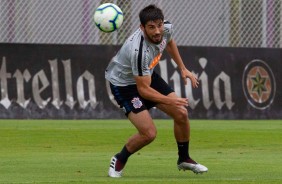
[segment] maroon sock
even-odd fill
[[[116,154],[115,156],[118,160],[119,162],[115,165],[117,166],[118,164],[118,167],[123,168],[126,163],[128,159],[131,155],[133,153],[131,153],[127,150],[126,146],[124,146],[120,153]]]
[[[116,162],[115,169],[116,171],[120,171],[124,168],[125,164],[124,165],[121,161],[117,160]]]

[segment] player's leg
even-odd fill
[[[180,107],[176,108],[169,105],[162,104],[158,104],[155,106],[173,118],[174,122],[174,134],[175,138],[178,143],[187,142],[191,141],[190,140],[190,124],[189,122],[187,109],[184,107]],[[180,155],[178,156],[186,157],[184,158],[189,157],[188,149],[187,147],[187,151],[179,152]],[[176,98],[177,97],[175,93],[173,92],[172,94],[171,92],[168,96],[174,97]]]
[[[150,115],[147,109],[142,111],[137,113],[131,112],[128,115],[128,117],[131,122],[136,128],[138,132],[134,135],[130,137],[125,145],[121,151],[114,156],[112,157],[109,172],[109,176],[112,177],[121,177],[122,172],[125,165],[129,157],[134,153],[153,141],[155,139],[157,132],[156,128]]]
[[[136,128],[138,131],[138,133],[129,138],[127,143],[126,146],[129,152],[134,153],[153,141],[155,139],[157,132],[156,128],[150,115],[147,109],[136,114],[132,112],[128,115],[128,117],[131,122]]]
[[[186,109],[187,108],[181,107],[177,108],[169,106],[170,105],[161,104],[157,104],[156,106],[163,111],[172,117],[173,117],[174,121],[175,121],[174,126],[175,137],[177,141],[183,142],[184,141],[189,141],[190,135],[190,130],[188,118],[188,113]],[[158,91],[160,93],[166,96],[171,96],[176,98],[177,97],[175,93],[171,87],[156,73],[155,72],[152,74],[152,78],[151,87]]]
[[[109,171],[109,177],[121,177],[122,171],[130,155],[134,153],[140,149],[154,140],[156,135],[156,128],[150,115],[147,109],[146,102],[141,98],[139,94],[136,86],[130,86],[120,87],[111,85],[111,89],[114,96],[120,106],[124,108],[126,115],[131,122],[137,129],[137,133],[129,138],[127,142],[119,153],[112,157],[110,166]]]
[[[190,157],[189,153],[190,131],[190,124],[188,116],[188,112],[186,108],[185,107],[181,107],[177,108],[167,105],[163,104],[158,104],[157,107],[158,108],[170,116],[174,119],[174,133],[178,148],[179,159],[178,160],[177,164],[179,169],[187,170],[191,170],[196,173],[200,173],[207,172],[208,169],[204,166],[196,162],[191,158]],[[177,96],[174,92],[167,95],[174,98],[177,98]]]
[[[158,104],[157,107],[158,108],[167,114],[174,119],[174,132],[175,138],[178,142],[182,142],[189,141],[190,139],[190,125],[188,117],[188,112],[186,108],[184,107],[180,107],[176,108],[169,105],[162,104]],[[177,98],[176,94],[173,92],[168,95],[169,96]]]

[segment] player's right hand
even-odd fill
[[[183,106],[188,107],[188,98],[172,98],[172,100],[171,105],[178,106]]]

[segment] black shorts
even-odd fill
[[[113,94],[115,99],[121,108],[123,108],[127,117],[130,112],[138,113],[144,110],[148,110],[155,106],[158,103],[151,101],[147,100],[141,97],[142,96],[138,93],[137,86],[135,85],[121,86],[117,86],[110,84],[111,89],[112,93]],[[154,71],[151,77],[151,87],[160,93],[166,96],[175,91],[156,73]]]

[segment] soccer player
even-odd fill
[[[126,115],[130,121],[137,129],[137,133],[128,139],[122,150],[111,158],[108,174],[111,177],[121,177],[123,169],[129,157],[136,152],[153,141],[156,137],[157,131],[151,116],[148,110],[153,107],[156,107],[174,119],[174,133],[178,149],[178,155],[177,166],[179,170],[190,170],[196,173],[201,173],[209,171],[206,167],[196,162],[189,156],[189,151],[190,128],[187,109],[189,99],[178,97],[171,87],[153,70],[158,63],[164,50],[166,50],[178,66],[185,84],[187,84],[187,78],[189,78],[193,87],[198,87],[198,80],[184,65],[176,44],[172,36],[173,31],[172,24],[164,20],[164,16],[161,9],[152,4],[140,11],[139,16],[141,25],[139,29],[132,34],[126,41],[116,55],[111,61],[106,69],[105,76],[110,83],[111,91],[120,107],[124,109]]]

